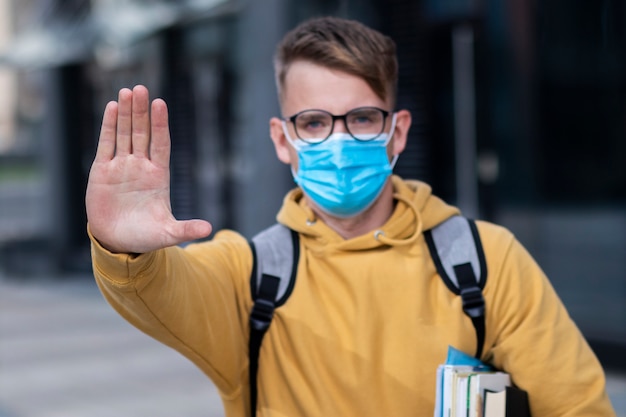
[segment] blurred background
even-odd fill
[[[544,269],[609,374],[612,399],[626,416],[626,267],[626,1],[507,0],[0,0],[0,416],[222,415],[212,386],[188,362],[123,323],[98,295],[90,273],[89,244],[85,231],[84,194],[104,108],[120,88],[142,83],[169,103],[172,140],[172,207],[177,218],[203,217],[217,228],[234,228],[249,237],[273,222],[285,192],[294,185],[288,168],[277,161],[268,134],[268,118],[280,115],[274,85],[272,62],[273,48],[286,31],[305,18],[328,14],[357,19],[388,34],[397,42],[400,65],[398,108],[410,109],[414,121],[407,148],[394,169],[400,175],[429,182],[437,195],[462,208],[467,216],[498,222],[512,230]],[[132,350],[134,367],[120,359]],[[172,374],[154,374],[156,368],[167,369]],[[125,400],[136,408],[122,408]]]

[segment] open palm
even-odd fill
[[[142,86],[137,86],[132,90],[120,89],[118,102],[110,102],[105,110],[96,156],[91,168],[86,195],[86,207],[89,226],[92,235],[108,250],[118,253],[142,253],[208,236],[211,231],[211,224],[202,220],[177,221],[171,213],[169,160],[170,156],[170,139],[168,123],[167,106],[163,100],[155,99],[150,106],[148,90]]]

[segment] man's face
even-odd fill
[[[282,116],[286,118],[304,110],[315,109],[325,110],[335,115],[342,115],[355,108],[368,106],[381,108],[390,112],[393,111],[389,103],[379,98],[363,79],[346,73],[334,70],[306,61],[295,61],[289,68],[284,81],[281,104]],[[282,132],[282,123],[280,119],[275,118],[270,121],[272,138],[277,148],[278,157],[282,162],[289,163],[297,170],[297,154],[295,149],[286,141]],[[345,126],[342,121],[336,120],[333,133],[346,132]],[[297,136],[292,123],[286,122],[289,136],[296,141]],[[391,115],[385,122],[385,132],[389,131],[391,127]],[[389,154],[398,153],[394,151],[393,141],[391,141],[388,150]]]

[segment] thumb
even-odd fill
[[[198,239],[205,238],[212,232],[212,226],[208,221],[197,219],[191,219],[193,220],[176,221],[175,226],[172,231],[172,237],[179,243],[181,243]]]

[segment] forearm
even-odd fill
[[[232,271],[224,268],[223,263],[222,249],[198,256],[178,247],[172,247],[136,256],[109,253],[92,239],[92,251],[94,275],[105,298],[127,321],[151,336],[184,354],[212,378],[218,387],[227,392],[236,389],[233,381],[237,380],[243,358],[243,332],[237,300],[239,292]]]
[[[498,286],[490,288],[491,309],[488,316],[497,329],[492,352],[495,365],[511,373],[514,382],[529,392],[532,415],[549,416],[614,416],[605,388],[605,380],[602,367],[577,327],[570,317],[558,296],[541,270],[518,242],[513,241],[499,276]]]

